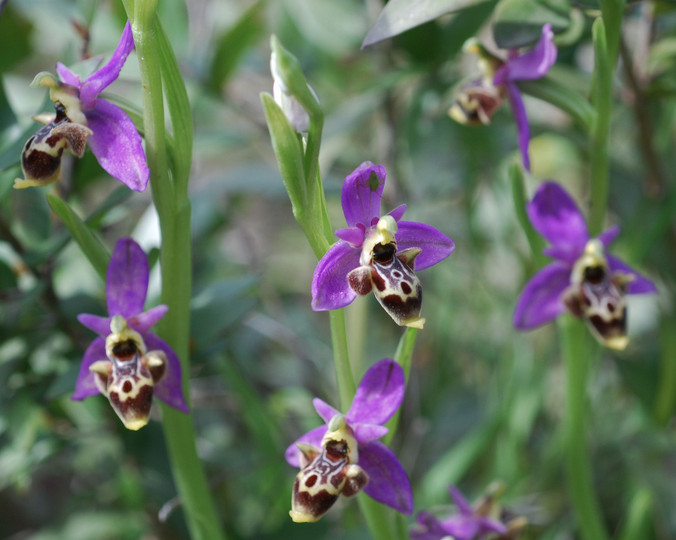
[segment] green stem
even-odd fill
[[[344,309],[330,311],[329,313],[334,361],[340,398],[341,409],[347,411],[350,406],[356,390],[349,359],[345,318]]]
[[[419,330],[408,326],[400,339],[394,358],[397,363],[402,366],[405,376],[405,380],[408,381],[412,360],[412,356]],[[400,409],[394,415],[386,424],[389,430],[382,441],[386,444],[389,445],[395,435],[399,420],[400,414]]]
[[[162,239],[161,251],[162,301],[170,309],[159,326],[159,332],[180,358],[183,375],[183,390],[187,403],[190,404],[188,380],[190,371],[189,356],[189,327],[191,284],[191,260],[190,203],[187,193],[187,181],[178,191],[169,173],[165,125],[163,84],[161,71],[162,59],[157,43],[161,32],[156,14],[157,0],[137,0],[134,5],[128,1],[125,6],[134,10],[129,13],[138,57],[143,88],[144,114],[144,131],[146,143],[146,154],[151,174],[150,181],[153,199],[158,212]],[[209,540],[224,538],[203,468],[196,450],[196,435],[191,415],[163,406],[163,426],[173,473],[181,499],[192,538]]]
[[[596,236],[602,231],[605,218],[609,187],[609,139],[612,105],[612,66],[606,39],[606,32],[603,19],[599,18],[594,22],[592,30],[595,54],[595,59],[592,102],[596,111],[590,134],[591,138],[591,177],[589,230],[592,236]]]
[[[676,356],[676,335],[673,331],[675,321],[673,317],[664,317],[661,324],[660,333],[662,347],[662,351],[660,361],[660,375],[658,385],[657,396],[655,400],[654,413],[654,417],[658,424],[665,426],[671,421],[676,407],[676,362],[673,361]]]
[[[571,498],[575,511],[581,536],[585,540],[606,540],[608,536],[603,523],[600,507],[594,492],[591,466],[586,441],[586,423],[589,413],[586,390],[591,359],[590,350],[594,350],[589,343],[587,330],[584,323],[565,313],[560,319],[560,328],[564,361],[566,370],[567,408],[565,422],[565,436],[567,479]]]

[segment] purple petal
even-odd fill
[[[553,41],[553,32],[550,24],[545,24],[542,29],[542,33],[540,39],[535,47],[531,50],[525,53],[507,61],[496,73],[494,80],[495,85],[504,84],[509,81],[528,80],[532,80],[540,78],[544,76],[555,62],[557,57],[557,48]]]
[[[152,333],[147,333],[144,337],[146,345],[148,351],[157,350],[161,350],[165,352],[167,357],[168,363],[166,372],[164,376],[157,384],[154,391],[155,396],[170,406],[176,409],[187,413],[189,410],[183,395],[181,373],[181,364],[179,359],[171,347],[159,337]]]
[[[567,246],[572,250],[576,250],[577,256],[581,254],[589,237],[587,227],[583,216],[573,200],[564,189],[554,182],[545,182],[540,186],[532,200],[525,206],[533,227],[554,246]]]
[[[400,251],[410,248],[421,248],[422,252],[415,258],[415,271],[422,270],[434,265],[448,257],[453,252],[455,245],[453,241],[442,233],[433,227],[422,223],[405,221],[398,222],[398,231],[395,236],[397,241],[397,249]]]
[[[59,62],[57,62],[56,68],[58,76],[63,83],[73,86],[80,89],[81,84],[81,80],[80,76],[75,74],[70,70],[66,66]]]
[[[630,294],[657,293],[657,288],[653,282],[639,273],[628,265],[616,257],[608,254],[606,256],[611,272],[615,272],[617,271],[632,275],[634,278],[627,286],[627,293]]]
[[[365,488],[364,492],[375,500],[387,505],[404,514],[411,514],[413,510],[413,497],[409,480],[403,468],[397,458],[385,445],[378,441],[374,441],[359,445],[359,464],[369,476],[369,481]]]
[[[138,244],[132,238],[122,238],[117,243],[113,252],[107,273],[106,292],[109,316],[120,315],[128,319],[143,312],[143,308],[147,292],[149,273],[148,259],[146,255]]]
[[[110,334],[110,318],[104,317],[88,314],[81,314],[77,316],[78,321],[82,324],[100,335],[104,337]]]
[[[339,229],[335,231],[335,235],[342,240],[349,243],[352,247],[359,248],[362,246],[365,236],[365,231],[363,228],[355,227],[351,227],[349,228]]]
[[[347,275],[350,271],[359,266],[360,251],[352,247],[346,242],[338,240],[327,252],[318,263],[313,276],[312,287],[312,310],[321,311],[337,309],[347,306],[355,299],[356,294],[349,285]]]
[[[620,227],[616,225],[611,227],[602,233],[597,237],[601,242],[604,248],[607,248],[615,239],[618,235],[620,231]]]
[[[416,521],[426,529],[422,530],[410,530],[411,540],[441,540],[447,535],[446,531],[442,528],[441,524],[435,516],[428,512],[420,512],[417,517]]]
[[[465,515],[473,515],[474,512],[469,502],[460,491],[456,487],[451,485],[449,488],[449,492],[451,497],[461,513]]]
[[[518,299],[513,318],[515,329],[526,330],[544,324],[552,320],[562,313],[565,309],[561,296],[566,288],[570,285],[571,268],[568,264],[557,261],[549,264],[535,274],[525,287]]]
[[[128,21],[123,31],[120,41],[109,62],[89,76],[82,84],[80,92],[80,97],[85,109],[91,109],[95,106],[97,96],[108,86],[117,79],[122,68],[128,56],[134,47],[133,37],[131,27]]]
[[[295,441],[287,449],[285,453],[285,459],[292,467],[300,468],[300,459],[301,453],[296,445],[300,442],[310,444],[320,449],[322,440],[327,430],[327,425],[322,425],[306,433]]]
[[[360,423],[351,424],[355,437],[360,444],[367,443],[380,438],[387,434],[389,430],[388,428],[380,425]]]
[[[107,359],[105,349],[105,339],[102,337],[97,337],[89,346],[85,351],[79,372],[74,392],[71,399],[80,401],[90,396],[100,393],[95,381],[95,375],[88,369],[94,362]]]
[[[516,124],[518,137],[518,142],[522,157],[523,166],[526,171],[530,171],[529,145],[530,137],[530,131],[525,108],[521,94],[517,86],[514,83],[508,82],[505,85],[507,89],[507,93]]]
[[[468,516],[463,514],[461,515],[456,515],[441,521],[441,526],[445,532],[456,540],[473,540],[479,532],[480,526],[479,519],[472,515]]]
[[[487,534],[493,532],[500,534],[505,534],[508,532],[508,528],[502,523],[493,519],[485,517],[481,517],[479,520],[479,527],[482,534]]]
[[[381,199],[386,177],[386,171],[384,165],[375,165],[371,162],[364,162],[346,177],[342,190],[341,200],[344,213],[348,226],[353,227],[359,224],[369,228],[380,216]]]
[[[334,416],[335,416],[341,413],[322,400],[318,398],[313,398],[313,404],[315,409],[321,418],[328,424]]]
[[[383,359],[374,365],[366,372],[358,386],[351,406],[346,415],[348,424],[365,423],[382,425],[392,417],[401,404],[405,390],[405,379],[403,370],[399,364],[389,359]]]
[[[407,208],[407,204],[402,204],[397,207],[388,213],[388,215],[392,216],[397,222],[402,218]]]
[[[165,305],[159,305],[145,312],[133,316],[127,321],[130,327],[142,334],[144,334],[150,330],[155,324],[165,316],[169,308]]]
[[[121,109],[115,105],[103,99],[98,99],[94,109],[88,109],[85,113],[89,127],[93,133],[88,141],[91,149],[103,169],[111,175],[135,191],[144,191],[147,186],[150,174],[142,144],[142,139],[128,115]]]

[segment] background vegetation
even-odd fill
[[[465,40],[476,34],[496,52],[490,28],[497,2],[482,2],[361,50],[360,46],[383,6],[379,0],[189,0],[162,0],[159,14],[181,64],[194,113],[195,141],[191,183],[194,285],[191,328],[192,370],[190,377],[198,443],[219,511],[231,538],[364,538],[368,536],[354,501],[344,500],[318,524],[300,527],[288,518],[294,470],[283,461],[283,449],[301,433],[319,424],[310,399],[316,395],[337,406],[327,315],[310,310],[310,281],[316,261],[292,215],[271,147],[258,94],[271,91],[269,35],[274,34],[298,57],[326,115],[320,161],[334,228],[344,226],[339,195],[343,178],[365,159],[384,164],[389,172],[384,208],[408,203],[407,218],[432,224],[455,240],[456,252],[437,268],[422,272],[427,323],[418,340],[398,434],[393,445],[412,481],[417,511],[450,505],[446,488],[453,482],[474,499],[495,479],[508,486],[501,502],[531,523],[528,538],[574,539],[575,524],[565,485],[561,439],[565,384],[555,325],[521,335],[512,328],[511,315],[519,291],[536,267],[515,214],[507,168],[519,159],[514,121],[507,106],[500,110],[489,127],[456,125],[447,115],[456,85],[476,71],[475,60],[460,50]],[[13,191],[21,146],[36,127],[30,116],[52,108],[44,90],[28,88],[35,73],[113,51],[126,17],[118,1],[24,0],[5,3],[0,21],[0,537],[16,539],[184,538],[188,535],[171,475],[160,424],[154,421],[137,433],[126,431],[101,395],[77,403],[70,400],[82,354],[93,335],[75,320],[78,312],[105,314],[103,286],[45,200],[49,188]],[[631,345],[621,354],[604,349],[590,376],[589,444],[597,493],[609,531],[624,539],[676,539],[676,457],[673,417],[676,406],[675,257],[676,6],[671,1],[631,2],[626,11],[613,103],[609,223],[623,226],[614,252],[657,282],[659,295],[629,298]],[[65,160],[63,179],[55,188],[112,246],[119,236],[133,235],[156,261],[159,234],[149,194],[131,197],[128,189],[111,180],[88,151],[82,160]],[[590,147],[585,134],[565,113],[541,100],[525,98],[533,134],[528,194],[549,177],[562,183],[582,205],[586,202]],[[570,18],[551,77],[584,94],[589,90],[592,53],[590,26],[598,7],[593,0],[560,1]],[[393,356],[401,331],[368,296],[346,309],[356,379],[377,359]],[[112,91],[140,104],[138,65],[130,60]],[[159,289],[156,274],[148,305],[155,305]]]

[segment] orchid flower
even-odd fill
[[[184,412],[188,411],[181,387],[181,363],[171,347],[150,330],[168,311],[167,305],[159,305],[143,313],[149,278],[149,268],[147,256],[132,238],[123,238],[117,242],[107,271],[106,290],[108,318],[83,313],[77,317],[81,323],[99,334],[85,351],[72,400],[80,400],[98,393],[106,395],[115,411],[128,429],[137,430],[148,423],[153,394],[172,407]]]
[[[530,171],[530,161],[528,151],[530,136],[529,126],[524,104],[517,83],[518,81],[539,79],[545,75],[556,61],[557,49],[553,41],[553,32],[550,24],[544,24],[540,39],[534,48],[526,53],[520,54],[514,50],[508,51],[508,59],[504,62],[493,56],[474,39],[465,46],[466,51],[478,53],[483,77],[472,81],[461,88],[448,114],[459,123],[482,124],[489,124],[494,112],[501,104],[505,94],[508,98],[516,121],[519,147],[521,152],[524,168]]]
[[[421,512],[416,519],[421,528],[411,530],[411,540],[443,540],[449,538],[456,540],[466,540],[483,539],[489,535],[496,534],[502,535],[508,533],[508,528],[501,522],[487,516],[493,508],[492,499],[485,500],[474,509],[460,491],[453,486],[449,486],[449,491],[459,513],[441,521],[429,512]]]
[[[337,230],[335,234],[340,240],[330,248],[319,262],[314,273],[312,285],[312,308],[316,311],[339,309],[348,305],[359,295],[365,295],[373,291],[379,302],[397,324],[421,328],[425,320],[419,316],[422,302],[422,287],[414,271],[425,269],[447,258],[455,248],[453,241],[433,227],[417,222],[400,221],[406,209],[406,205],[400,206],[381,217],[380,205],[386,177],[385,166],[364,162],[346,178],[342,190],[342,205],[348,228]]]
[[[301,468],[294,483],[291,516],[295,522],[316,522],[337,499],[339,495],[352,496],[362,489],[370,497],[403,513],[410,514],[414,508],[410,484],[406,473],[397,458],[384,444],[377,440],[389,431],[384,425],[400,407],[405,392],[405,381],[402,367],[392,360],[384,359],[372,366],[362,378],[348,412],[344,415],[317,397],[313,402],[315,408],[326,424],[314,429],[297,439],[286,451],[285,458],[290,465]]]
[[[67,149],[78,157],[82,157],[87,141],[102,168],[134,191],[144,191],[148,185],[149,173],[141,138],[132,121],[122,109],[98,95],[117,79],[124,64],[134,45],[131,27],[127,22],[118,45],[109,62],[83,80],[61,63],[57,63],[58,80],[51,74],[44,72],[37,75],[31,86],[46,86],[50,88],[50,96],[56,105],[56,114],[35,119],[47,124],[26,142],[22,155],[22,168],[25,179],[16,179],[14,188],[22,188],[47,185],[59,179],[63,151]]]
[[[533,227],[552,245],[542,251],[555,260],[534,275],[522,292],[515,309],[513,321],[517,329],[526,330],[546,323],[554,319],[566,310],[586,321],[593,334],[602,344],[615,349],[624,349],[628,343],[626,335],[626,306],[623,295],[657,292],[655,285],[619,259],[604,251],[619,233],[619,227],[611,227],[596,238],[590,238],[584,218],[572,198],[555,182],[544,182],[526,208]]]

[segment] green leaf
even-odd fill
[[[494,15],[493,36],[498,47],[505,49],[515,49],[533,44],[540,38],[542,31],[542,25],[550,23],[555,33],[566,30],[570,23],[570,13],[571,9],[569,0],[501,0],[496,7]]]
[[[9,6],[6,7],[0,16],[0,50],[2,50],[0,57],[0,73],[6,73],[13,66],[29,55],[33,50],[31,43],[32,24]]]
[[[492,0],[392,0],[384,7],[374,25],[368,33],[362,44],[362,48],[397,35],[401,33],[430,21],[444,14],[462,10]]]
[[[305,176],[303,162],[303,151],[297,135],[281,109],[270,95],[262,92],[261,97],[274,151],[283,181],[288,193],[295,214],[303,208],[306,201]]]
[[[82,250],[86,257],[100,276],[105,280],[110,256],[109,252],[102,242],[95,234],[70,207],[67,203],[54,194],[48,194],[47,199],[49,204],[52,209],[60,218]]]
[[[208,84],[211,91],[218,92],[221,88],[225,84],[247,50],[257,41],[263,30],[262,17],[262,9],[263,1],[255,2],[232,27],[225,31],[218,41],[211,66]]]
[[[4,89],[4,85],[0,76],[0,133],[6,129],[16,123],[16,117],[9,103]]]
[[[526,192],[524,171],[520,163],[515,162],[509,165],[509,175],[512,185],[512,193],[515,211],[518,220],[526,236],[537,264],[538,268],[544,266],[546,260],[542,253],[544,242],[531,223],[526,211],[526,205],[528,201],[528,197]]]
[[[554,105],[569,114],[580,126],[587,133],[595,119],[595,111],[586,98],[566,86],[564,82],[551,76],[548,76],[534,81],[522,81],[518,83],[519,88],[525,93]]]
[[[174,177],[180,186],[186,187],[189,179],[192,160],[193,132],[192,113],[184,82],[175,57],[167,36],[158,18],[155,18],[155,24],[157,32],[161,63],[161,70],[164,92],[166,98],[173,131],[173,140],[168,137],[167,144],[172,160]]]

